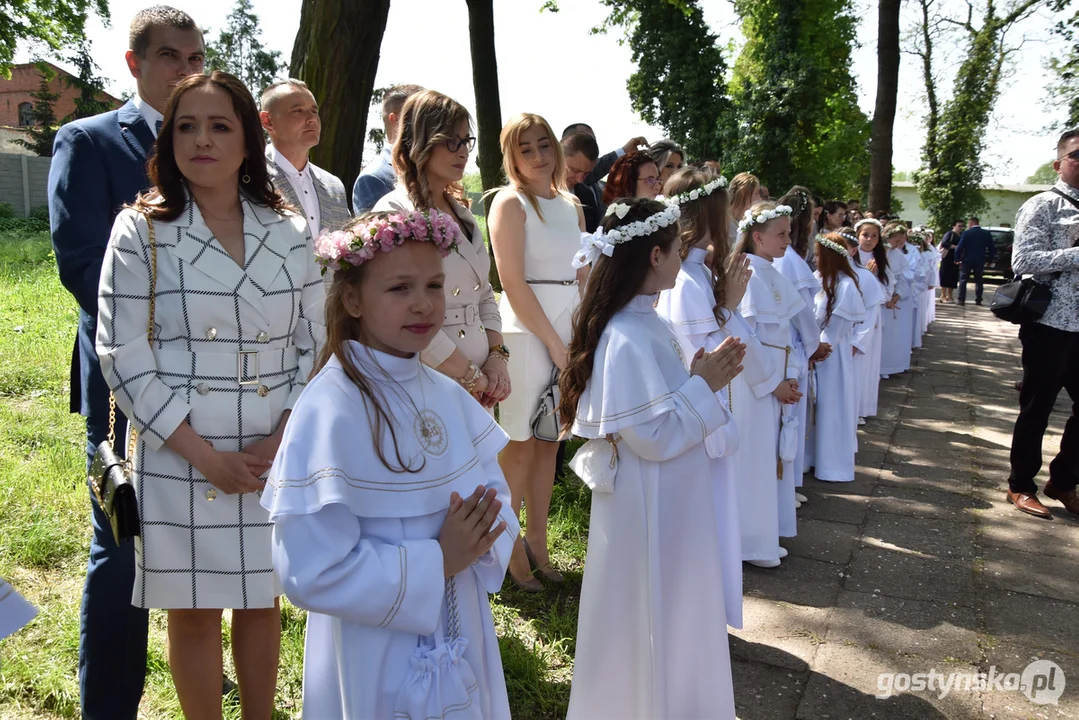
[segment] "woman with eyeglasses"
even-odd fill
[[[609,173],[603,195],[603,203],[608,206],[617,198],[629,197],[654,199],[661,191],[660,170],[654,159],[645,151],[625,154],[615,162]]]
[[[398,137],[393,150],[393,164],[398,177],[397,187],[378,201],[372,210],[405,212],[435,208],[455,218],[468,242],[458,244],[458,250],[444,259],[446,306],[443,328],[421,355],[422,361],[459,382],[487,408],[509,397],[511,390],[507,352],[503,343],[501,317],[489,278],[490,261],[483,235],[473,215],[463,203],[465,195],[460,182],[476,139],[471,134],[472,119],[468,111],[454,100],[436,91],[426,90],[411,96],[402,108]]]

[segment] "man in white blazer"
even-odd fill
[[[351,216],[343,183],[339,178],[308,161],[309,151],[320,142],[321,126],[318,104],[305,83],[294,78],[274,82],[264,90],[261,96],[261,123],[271,139],[266,148],[269,175],[275,187],[306,220],[313,238],[317,238],[322,229],[340,230],[349,222]]]

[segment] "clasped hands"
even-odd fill
[[[705,352],[704,348],[699,349],[692,359],[690,365],[691,375],[701,377],[706,382],[713,393],[718,392],[735,378],[743,369],[741,363],[745,356],[746,346],[736,337],[728,337],[713,352]]]

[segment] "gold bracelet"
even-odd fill
[[[469,371],[468,375],[457,379],[457,381],[471,393],[482,376],[482,372],[473,362],[469,361]]]

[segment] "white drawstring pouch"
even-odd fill
[[[617,471],[617,444],[618,440],[616,436],[609,435],[602,438],[589,440],[582,445],[571,460],[569,466],[593,492],[606,493],[613,493]]]

